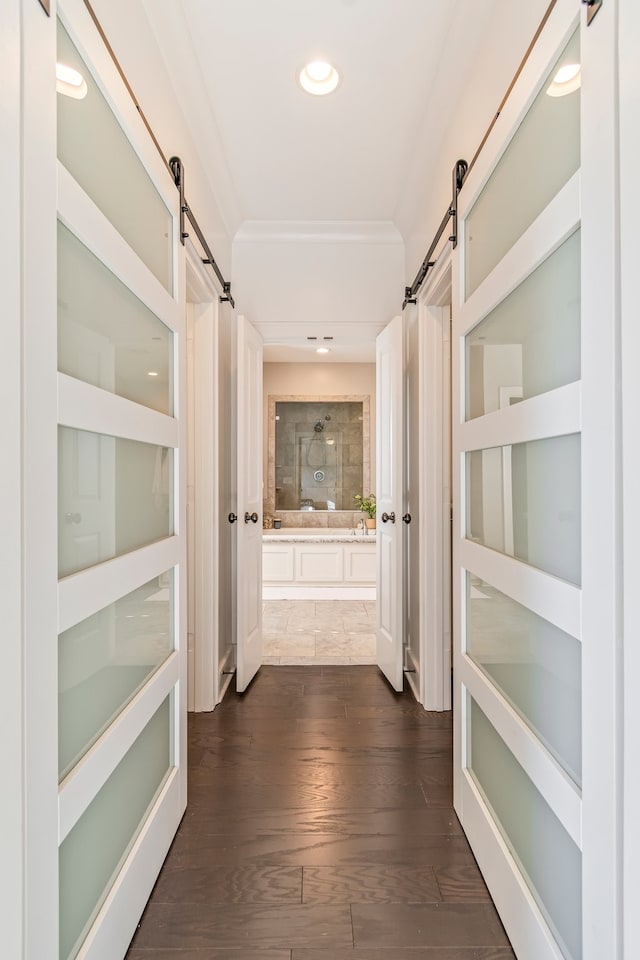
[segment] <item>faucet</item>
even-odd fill
[[[362,517],[357,525],[360,526],[362,531],[362,535],[368,535],[369,531],[368,532],[368,527],[366,526],[366,522],[364,517]]]

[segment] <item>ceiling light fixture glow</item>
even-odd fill
[[[561,97],[571,93],[579,89],[581,85],[581,69],[580,64],[572,63],[568,63],[559,68],[546,92],[550,97]]]
[[[71,98],[80,100],[86,97],[88,90],[87,83],[81,74],[73,68],[61,63],[56,63],[56,88],[57,92]]]
[[[321,354],[327,354],[330,352],[329,348],[323,347],[321,347],[316,349],[316,353]]]
[[[313,95],[318,96],[326,95],[334,91],[340,83],[340,76],[335,67],[327,61],[319,60],[315,60],[306,65],[300,72],[298,77],[301,87],[307,92]]]
[[[155,377],[159,376],[158,372],[154,371],[148,371],[148,374],[146,374],[150,377]]]

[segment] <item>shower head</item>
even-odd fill
[[[314,429],[315,432],[320,433],[324,430],[326,423],[331,420],[331,415],[325,415],[324,420],[319,420],[315,422]]]

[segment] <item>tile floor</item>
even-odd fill
[[[375,620],[376,614],[376,601],[316,600],[278,601],[270,600],[263,603],[263,663],[269,665],[331,665],[374,664],[376,660]]]

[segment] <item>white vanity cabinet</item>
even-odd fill
[[[334,534],[324,531],[319,535],[311,534],[308,530],[301,534],[285,531],[263,536],[263,598],[268,599],[375,599],[376,563],[376,536],[351,536],[347,533]]]

